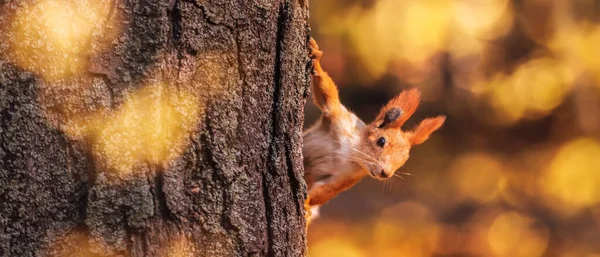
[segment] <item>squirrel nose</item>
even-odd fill
[[[388,178],[389,176],[390,175],[384,172],[386,171],[382,169],[380,173],[380,176],[384,178]]]

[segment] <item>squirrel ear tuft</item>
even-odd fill
[[[388,127],[398,128],[402,126],[410,117],[416,110],[421,99],[421,95],[418,89],[414,88],[412,89],[406,90],[401,93],[397,96],[391,100],[382,108],[375,121],[379,128]]]
[[[422,143],[427,140],[432,133],[437,130],[442,126],[445,121],[446,117],[444,116],[437,116],[439,117],[425,119],[411,132],[406,133],[408,140],[412,145],[417,145]]]

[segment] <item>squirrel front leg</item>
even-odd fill
[[[344,189],[344,185],[336,181],[331,181],[329,182],[318,182],[314,184],[308,192],[308,196],[304,203],[306,226],[308,227],[314,218],[313,208],[318,211],[319,206],[323,204],[331,199],[341,191]]]
[[[318,181],[313,184],[308,191],[308,195],[306,200],[304,204],[305,213],[305,217],[307,221],[307,227],[314,216],[312,209],[318,210],[319,206],[327,202],[333,198],[338,194],[343,191],[351,187],[357,183],[363,176],[359,174],[352,176],[334,176],[327,179]]]
[[[311,221],[312,221],[312,213],[310,203],[310,196],[307,196],[307,198],[304,203],[305,217],[306,221],[306,225],[307,227],[309,226]]]
[[[308,196],[307,200],[311,200],[308,203],[309,206],[321,205],[325,203],[331,199],[335,196],[340,192],[344,190],[346,184],[341,181],[333,180],[327,181],[320,181],[315,183],[308,192]]]
[[[337,88],[331,77],[322,69],[320,61],[323,54],[316,42],[312,37],[310,43],[311,52],[310,56],[313,61],[313,68],[312,85],[313,99],[316,106],[320,108],[324,115],[330,118],[336,118],[340,113],[341,109],[341,105]]]
[[[317,208],[322,204],[326,202],[335,196],[339,192],[340,188],[336,187],[337,183],[331,184],[320,182],[316,182],[311,188],[308,193],[307,199],[305,200],[304,205],[306,224],[307,228],[313,219],[314,219],[312,209],[316,207]]]

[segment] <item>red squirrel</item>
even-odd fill
[[[341,104],[336,86],[331,78],[322,68],[320,61],[323,53],[319,48],[315,40],[311,38],[310,43],[311,52],[310,56],[313,63],[312,78],[312,88],[314,104],[322,111],[321,119],[303,134],[304,178],[308,187],[308,196],[305,202],[307,224],[316,216],[319,206],[327,202],[341,192],[346,190],[358,183],[365,175],[382,180],[392,177],[397,169],[404,165],[409,157],[410,148],[427,140],[431,133],[440,128],[445,120],[445,116],[424,119],[413,131],[403,131],[401,127],[415,111],[420,101],[421,95],[417,89],[405,90],[386,104],[373,122],[366,124],[354,114]]]

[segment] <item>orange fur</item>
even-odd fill
[[[437,116],[439,117],[425,119],[411,132],[407,133],[407,136],[412,145],[417,145],[422,143],[427,140],[430,134],[441,127],[445,121],[446,118],[443,116]]]
[[[319,48],[314,39],[310,39],[311,53],[311,58],[313,58],[313,67],[312,88],[314,103],[321,109],[324,114],[332,117],[339,115],[341,105],[337,88],[330,76],[324,71],[322,69],[320,62],[322,56],[322,52]]]
[[[420,92],[416,89],[407,90],[391,100],[383,107],[375,120],[367,125],[340,103],[338,92],[333,80],[322,69],[320,62],[322,54],[315,41],[311,39],[311,56],[313,60],[313,98],[316,105],[322,110],[323,114],[318,122],[304,133],[303,137],[304,141],[303,151],[305,172],[304,177],[308,187],[308,197],[305,203],[307,223],[313,219],[311,210],[327,202],[341,192],[348,189],[357,183],[367,174],[378,179],[386,179],[391,177],[397,169],[401,167],[409,157],[410,148],[427,140],[430,134],[441,127],[445,120],[443,116],[423,120],[417,128],[409,132],[402,131],[401,127],[417,109],[421,97]],[[382,137],[385,143],[380,143]]]
[[[406,90],[399,95],[388,102],[380,111],[380,112],[375,120],[381,122],[386,112],[395,107],[399,107],[403,111],[403,115],[393,123],[389,126],[399,128],[413,115],[417,108],[421,99],[421,95],[417,88]]]

